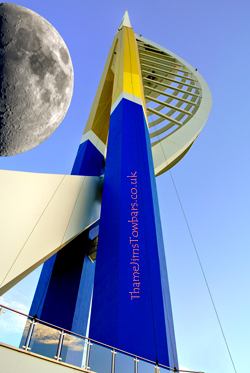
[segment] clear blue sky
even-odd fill
[[[126,9],[128,9],[132,26],[135,32],[169,49],[197,68],[209,85],[213,98],[213,107],[206,126],[190,151],[172,172],[211,290],[238,373],[250,371],[249,357],[250,339],[250,300],[250,277],[249,264],[250,260],[249,197],[250,183],[249,170],[249,95],[248,88],[250,51],[249,47],[250,21],[250,1],[214,0],[173,0],[152,2],[147,0],[91,1],[74,0],[32,1],[20,0],[19,4],[34,10],[52,23],[65,40],[72,57],[75,75],[75,84],[73,98],[67,116],[53,135],[40,146],[21,155],[0,159],[0,169],[55,173],[66,173],[72,165],[93,100],[109,48]],[[192,244],[169,174],[165,173],[157,179],[170,284],[179,361],[182,366],[211,373],[234,373],[211,303]],[[5,295],[2,301],[18,309],[28,311],[35,285],[36,273]]]

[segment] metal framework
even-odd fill
[[[156,177],[172,167],[183,157],[190,148],[205,124],[210,112],[212,105],[212,97],[208,85],[195,68],[172,52],[149,40],[138,35],[136,35],[140,61],[144,92],[146,102],[147,114],[154,164]]]

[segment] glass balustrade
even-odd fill
[[[116,356],[115,357],[115,373],[123,373],[134,372],[135,368],[135,358],[129,355],[127,355],[123,353],[117,352]]]
[[[85,366],[86,356],[87,344],[85,338],[82,338],[72,334],[66,333],[65,332],[63,339],[62,347],[61,352],[61,361],[66,363],[80,367],[81,367]]]
[[[90,352],[89,359],[89,364],[90,370],[95,372],[102,373],[110,373],[111,371],[112,355],[111,349],[103,346],[96,343],[91,342]]]
[[[28,348],[31,352],[48,357],[53,359],[56,358],[57,354],[58,345],[60,336],[60,331],[57,329],[52,328],[39,322],[35,322],[34,327]],[[30,327],[32,328],[32,322]]]
[[[167,373],[175,370],[164,366],[156,366],[154,362],[150,362],[140,357],[137,357],[125,352],[97,342],[83,336],[80,336],[70,331],[64,330],[11,309],[5,306],[0,306],[0,342],[12,346],[20,348],[24,351],[27,351],[44,356],[60,362],[83,368],[92,372],[101,373]]]
[[[141,373],[158,373],[157,369],[155,368],[155,364],[152,364],[148,362],[144,361],[140,359],[139,358],[138,365],[138,371],[136,372]]]

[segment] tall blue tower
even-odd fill
[[[211,94],[207,85],[199,73],[185,61],[166,49],[134,33],[126,10],[124,17],[112,43],[71,174],[67,191],[74,186],[77,190],[76,197],[72,199],[72,210],[62,230],[57,229],[55,235],[63,231],[63,235],[53,249],[53,243],[40,261],[34,256],[32,268],[49,258],[44,265],[29,314],[50,323],[85,336],[89,328],[89,338],[173,368],[178,368],[178,364],[170,296],[155,177],[170,169],[188,152],[203,127],[211,109]],[[12,275],[8,273],[9,279],[4,286],[16,281],[28,273],[23,263],[23,269]]]

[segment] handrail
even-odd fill
[[[11,308],[0,304],[0,309],[3,308],[15,313],[23,316],[29,318],[27,319],[35,320],[39,323],[46,325],[58,330],[84,339],[100,345],[112,350],[128,355],[132,357],[155,365],[156,364],[155,362],[150,360],[133,354],[106,344],[95,340],[91,338],[83,336],[79,334],[60,327],[39,319],[33,316],[28,315],[19,311],[15,310]],[[157,365],[160,367],[170,370],[174,372],[178,372],[197,373],[205,373],[203,372],[193,371],[179,370],[168,367],[162,364],[158,363]]]

